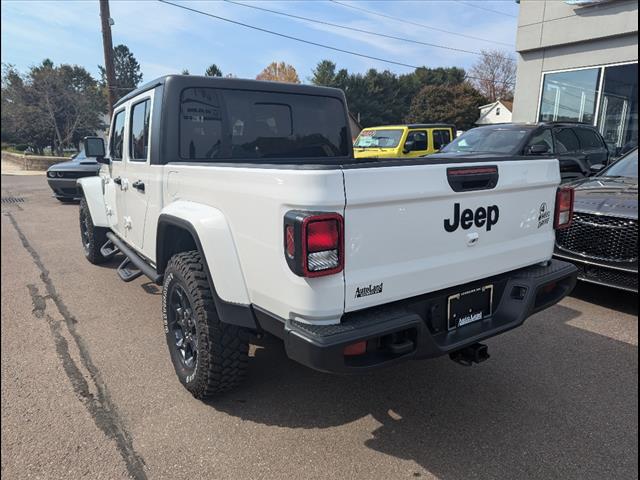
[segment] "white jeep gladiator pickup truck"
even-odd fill
[[[117,271],[125,282],[144,274],[163,288],[162,315],[170,356],[180,381],[198,399],[236,387],[246,371],[250,335],[269,333],[282,339],[289,358],[324,372],[357,373],[412,358],[434,357],[447,354],[462,365],[488,359],[487,347],[478,342],[521,325],[527,317],[560,301],[576,284],[576,267],[552,258],[556,229],[566,227],[572,220],[572,189],[561,188],[558,160],[526,157],[440,160],[354,159],[344,93],[337,89],[256,81],[171,75],[155,80],[123,97],[114,107],[107,150],[101,138],[85,138],[86,153],[103,163],[99,176],[79,179],[83,194],[80,206],[80,227],[85,256],[92,263],[101,263],[119,253],[125,256]]]

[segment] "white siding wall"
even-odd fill
[[[512,115],[510,111],[503,105],[498,103],[499,104],[493,104],[485,108],[480,111],[480,118],[476,124],[479,125],[495,124],[504,123],[508,123],[512,121]]]

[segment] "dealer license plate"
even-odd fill
[[[450,330],[464,326],[484,319],[492,314],[493,296],[493,285],[490,284],[453,295],[448,297],[448,329]]]

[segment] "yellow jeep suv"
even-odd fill
[[[410,158],[423,156],[437,152],[455,138],[457,128],[453,125],[443,124],[411,124],[407,125],[372,127],[363,129],[354,143],[354,158]]]

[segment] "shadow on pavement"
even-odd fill
[[[249,378],[243,387],[226,398],[209,403],[213,408],[252,422],[291,428],[322,429],[344,425],[370,415],[380,424],[365,443],[368,448],[399,458],[413,460],[440,479],[497,478],[637,478],[637,347],[566,325],[580,313],[564,306],[555,306],[545,315],[537,315],[519,329],[487,342],[493,357],[482,365],[465,368],[445,358],[404,363],[392,368],[360,376],[333,376],[312,371],[287,359],[280,341],[270,338],[256,352],[256,359],[251,362]]]
[[[611,309],[636,316],[638,315],[638,295],[635,293],[604,286],[579,281],[570,296]]]

